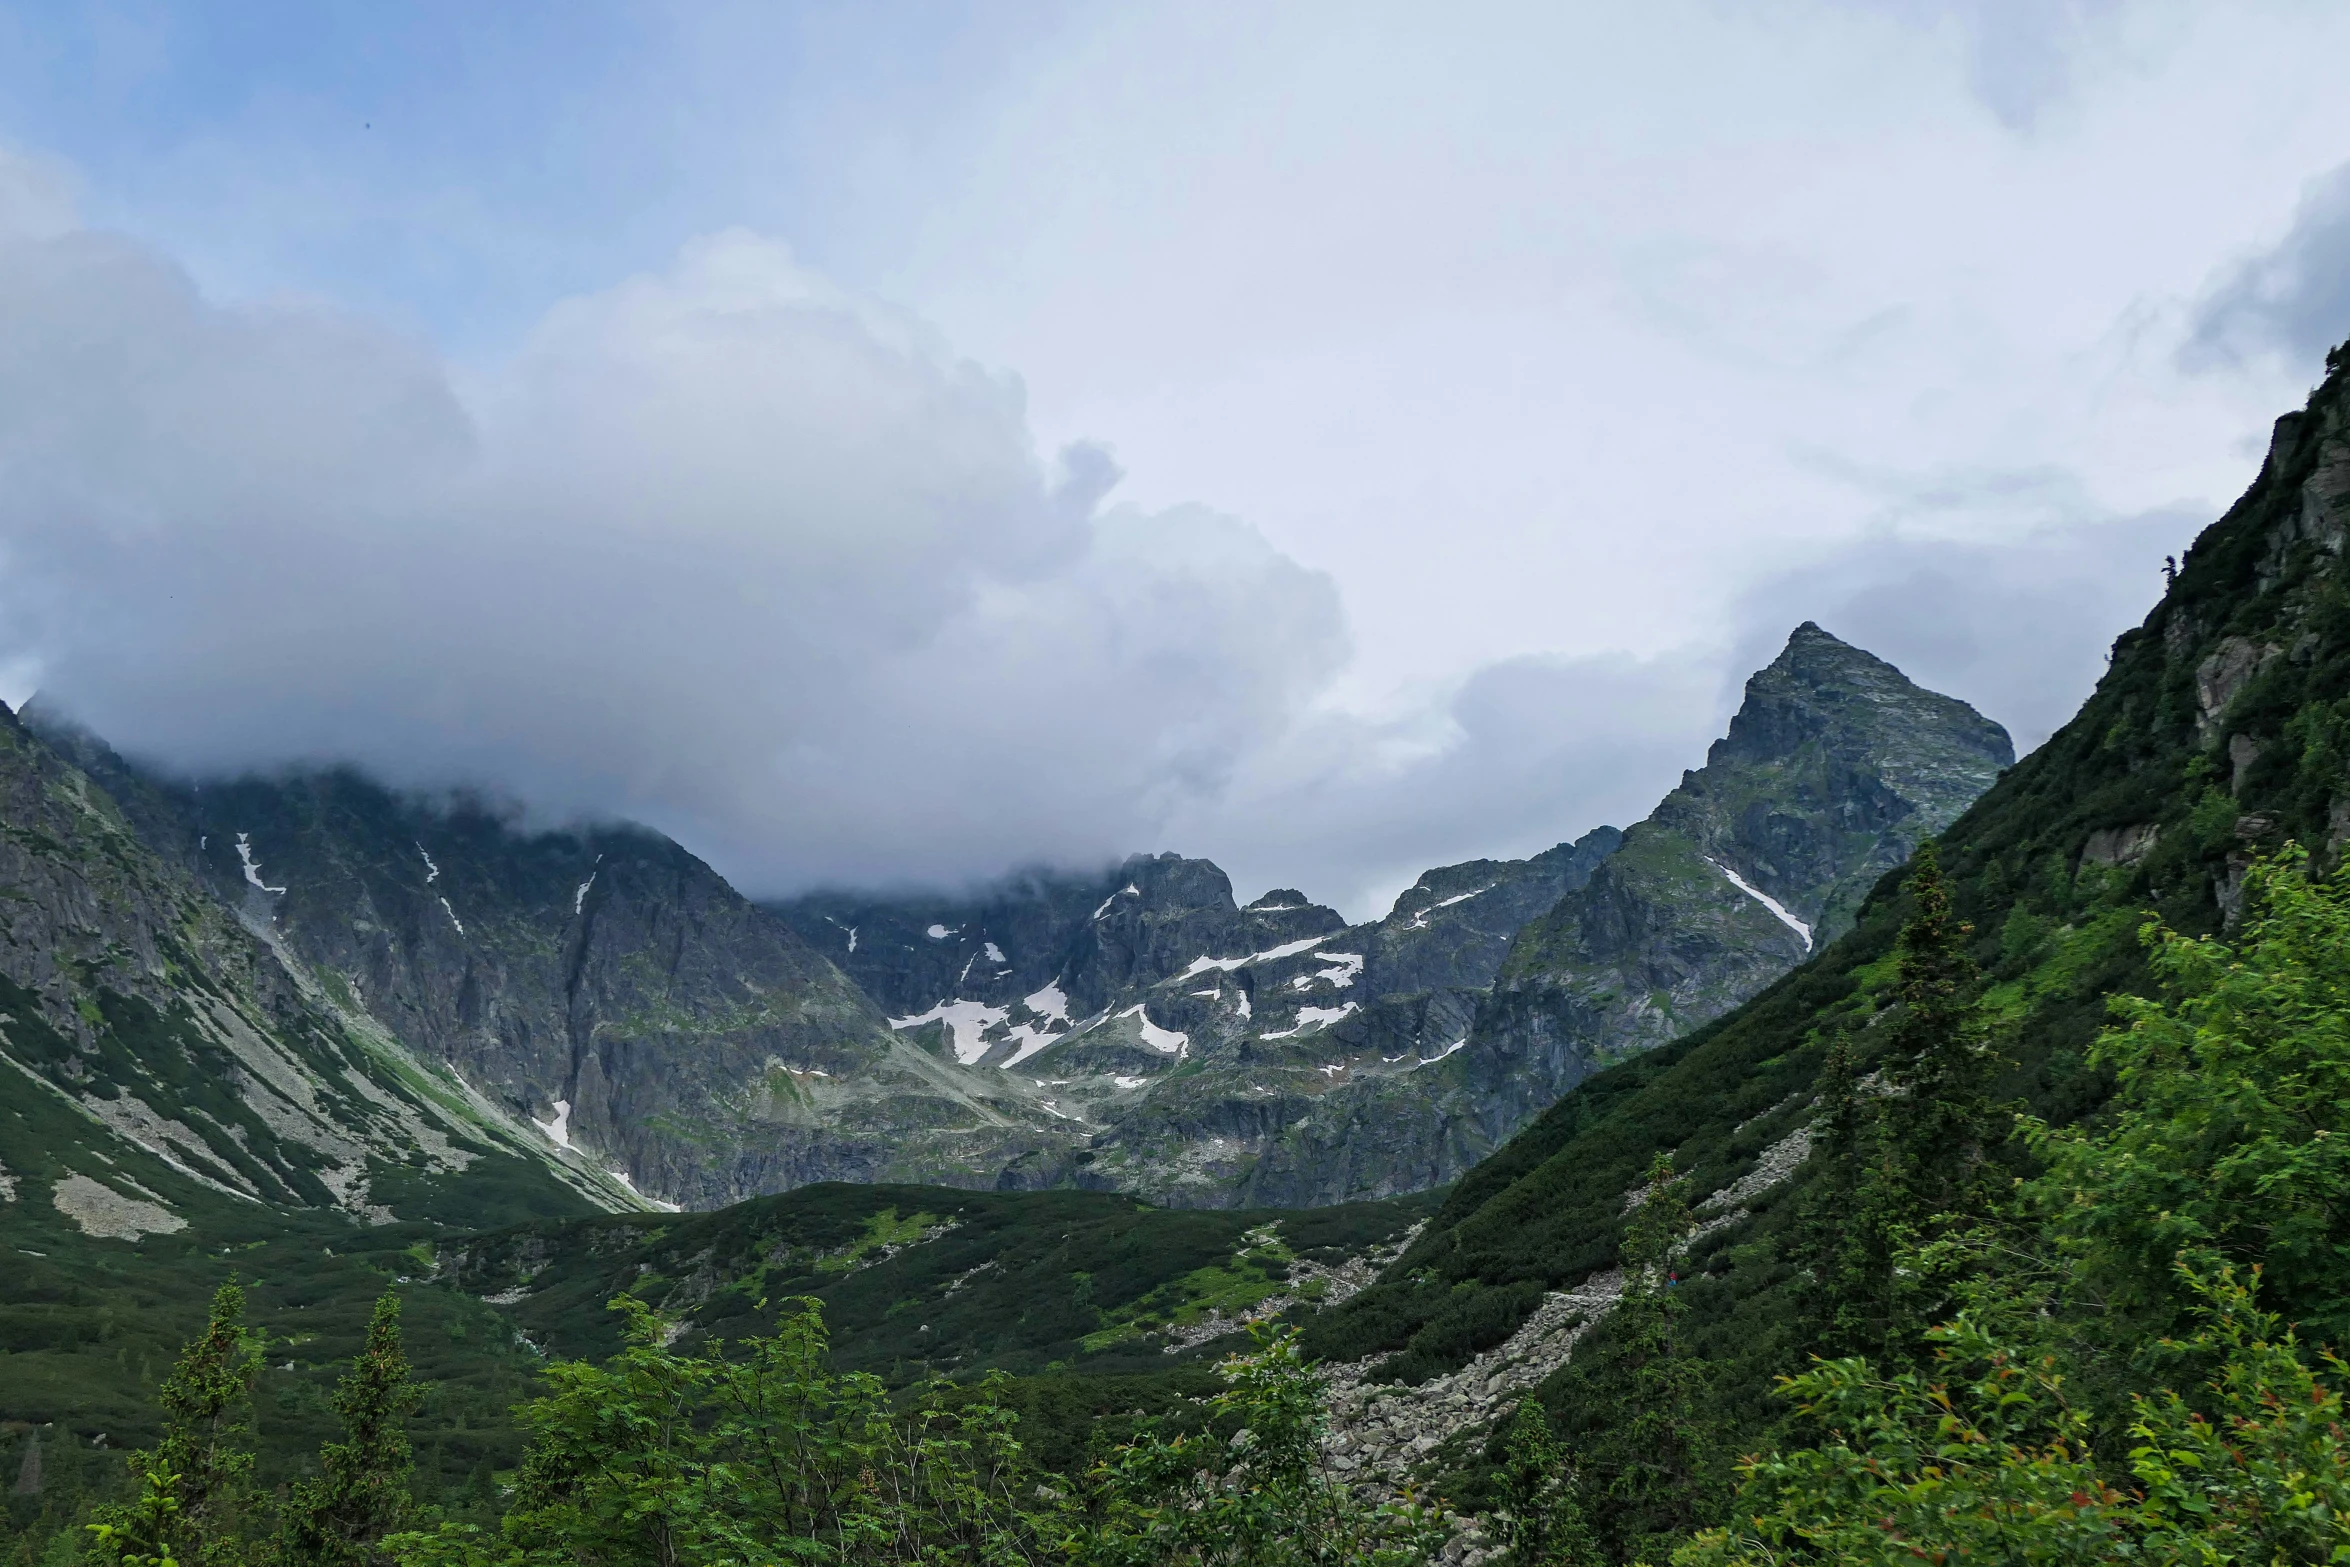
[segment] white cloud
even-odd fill
[[[403,784],[487,783],[549,813],[623,814],[667,827],[756,889],[840,876],[956,878],[1031,857],[1122,853],[1286,725],[1346,656],[1335,591],[1237,522],[1196,509],[1099,511],[1116,470],[1097,448],[1037,459],[1017,384],[957,359],[916,321],[829,287],[773,243],[735,232],[692,244],[671,270],[556,306],[513,360],[459,394],[428,349],[345,315],[208,303],[163,257],[122,238],[76,230],[0,244],[0,533],[8,658],[39,658],[48,695],[124,746],[196,772],[342,758]]]

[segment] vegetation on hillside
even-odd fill
[[[680,1352],[673,1324],[629,1295],[610,1302],[625,1321],[625,1348],[604,1362],[556,1361],[545,1369],[542,1394],[515,1411],[529,1447],[498,1505],[469,1517],[421,1516],[407,1486],[412,1457],[403,1421],[418,1400],[401,1347],[397,1296],[379,1300],[365,1345],[337,1391],[342,1438],[325,1448],[322,1476],[274,1494],[257,1482],[250,1415],[261,1347],[243,1321],[244,1291],[230,1283],[216,1294],[207,1328],[186,1347],[162,1389],[162,1440],[127,1460],[132,1493],[46,1541],[38,1561],[136,1567],[778,1567],[1064,1564],[1073,1567],[1411,1567],[1426,1561],[1447,1531],[1423,1508],[1360,1501],[1325,1468],[1323,1389],[1289,1335],[1260,1330],[1255,1352],[1227,1359],[1215,1394],[1093,1449],[1085,1465],[1062,1475],[1041,1468],[1022,1450],[1000,1372],[967,1386],[936,1378],[895,1394],[877,1377],[834,1366],[817,1301],[797,1300],[772,1333]]]
[[[1924,1335],[1933,1357],[1921,1366],[1898,1339],[1879,1354],[1816,1361],[1780,1388],[1797,1413],[1788,1430],[1810,1435],[1749,1458],[1731,1518],[1675,1558],[1687,1567],[1800,1560],[2328,1562],[2350,1557],[2350,1451],[2341,1402],[2350,1371],[2334,1354],[2349,1275],[2350,1185],[2344,1182],[2338,1116],[2350,1097],[2350,879],[2315,885],[2297,848],[2248,872],[2245,929],[2233,942],[2146,927],[2160,999],[2117,999],[2122,1024],[2100,1037],[2096,1057],[2119,1081],[2110,1116],[2093,1130],[2025,1124],[2046,1169],[1960,1231],[1900,1255],[1908,1272],[1963,1272],[1956,1314]],[[1962,1271],[1932,1257],[1935,1243],[1965,1259]]]

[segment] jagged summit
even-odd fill
[[[1841,640],[1808,619],[1796,628],[1775,660],[1747,680],[1742,704],[1724,736],[1709,749],[1707,766],[1784,761],[1815,744],[1833,752],[1864,752],[1930,790],[1955,767],[1972,778],[1978,758],[1990,758],[1998,769],[2014,764],[2012,741],[2004,728],[1964,702],[1917,685],[1893,664]]]
[[[1523,861],[1473,860],[1424,873],[1381,920],[1354,927],[1293,888],[1274,889],[1242,909],[1216,865],[1169,854],[1136,857],[1097,877],[1024,876],[980,897],[890,898],[827,893],[776,910],[865,989],[905,1037],[965,1065],[1012,1072],[1044,1093],[1084,1146],[1058,1170],[1031,1161],[1020,1179],[1108,1186],[1187,1205],[1310,1205],[1415,1190],[1449,1181],[1601,1062],[1660,1043],[1769,983],[1838,931],[1871,882],[1964,808],[2013,758],[2005,731],[1958,700],[1920,688],[1891,665],[1807,622],[1751,681],[1731,732],[1630,835],[1605,826]]]

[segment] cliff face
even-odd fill
[[[1077,1135],[1070,1148],[1039,1154],[1011,1178],[1117,1189],[1188,1206],[1306,1206],[1417,1191],[1453,1180],[1599,1065],[1665,1042],[1753,994],[1845,927],[1867,888],[1961,810],[2013,759],[2005,732],[1959,701],[1921,689],[1890,666],[1807,623],[1749,684],[1742,707],[1705,762],[1629,834],[1605,827],[1525,861],[1474,861],[1427,872],[1383,920],[1355,927],[1286,889],[1239,909],[1224,874],[1205,861],[1141,857],[1096,878],[1029,877],[968,899],[813,896],[778,909],[911,1032],[968,1064],[1027,1078]]]
[[[825,1179],[909,1178],[990,1186],[1006,1166],[1066,1139],[1056,1120],[1003,1080],[977,1078],[890,1029],[870,999],[780,920],[742,898],[713,870],[669,839],[635,828],[530,833],[480,804],[398,796],[346,771],[180,787],[140,775],[81,736],[90,765],[114,776],[148,839],[180,859],[188,873],[417,1053],[446,1065],[552,1145],[602,1168],[654,1201],[699,1208]]]
[[[891,1012],[894,1027],[959,1060],[1027,1082],[1081,1138],[1014,1169],[1007,1180],[1123,1190],[1181,1206],[1307,1205],[1426,1189],[1471,1157],[1488,1134],[1447,1121],[1455,1112],[1429,1096],[1444,1079],[1414,1075],[1457,1052],[1518,928],[1589,878],[1622,837],[1607,827],[1523,861],[1471,861],[1427,872],[1382,920],[1355,927],[1292,889],[1277,889],[1241,908],[1217,866],[1172,855],[1138,857],[1094,878],[1028,876],[969,898],[815,895],[776,908]],[[1309,1140],[1316,1126],[1338,1132],[1333,1147]]]
[[[0,1153],[8,1199],[62,1214],[89,1237],[128,1239],[185,1228],[189,1212],[240,1207],[333,1210],[367,1222],[463,1212],[514,1218],[630,1205],[629,1194],[592,1171],[568,1166],[519,1122],[505,1117],[316,982],[267,924],[244,923],[182,867],[153,851],[109,792],[32,730],[0,709],[0,1073],[19,1090],[0,1096]]]

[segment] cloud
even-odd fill
[[[77,222],[75,183],[71,169],[56,161],[0,147],[0,240],[52,237],[71,230]]]
[[[1966,30],[1969,88],[2006,130],[2027,134],[2037,129],[2044,116],[2072,95],[2081,55],[2111,26],[2122,9],[2119,0],[1967,0],[1947,13]]]
[[[1399,713],[1383,716],[1325,711],[1309,715],[1278,740],[1250,755],[1225,791],[1195,798],[1171,822],[1166,848],[1207,845],[1244,891],[1291,884],[1359,919],[1377,916],[1427,868],[1475,858],[1521,858],[1602,824],[1626,825],[1646,815],[1686,768],[1698,765],[1722,721],[1718,651],[1684,650],[1660,657],[1528,655],[1490,663]]]
[[[316,307],[216,305],[160,254],[115,235],[18,225],[0,245],[0,660],[36,660],[45,694],[126,748],[194,773],[349,759],[400,785],[486,784],[548,815],[626,815],[671,830],[758,892],[832,878],[953,880],[1036,856],[1104,857],[1127,850],[1288,726],[1348,653],[1335,589],[1235,521],[1196,509],[1101,509],[1117,469],[1101,449],[1078,445],[1048,464],[1034,452],[1019,384],[956,358],[919,321],[831,287],[773,242],[735,232],[695,241],[668,270],[556,306],[512,360],[459,385],[429,346]]]
[[[1499,659],[1371,712],[1338,705],[1353,646],[1337,587],[1238,520],[1195,505],[1116,506],[1117,463],[1097,444],[1040,454],[1021,383],[961,358],[924,320],[827,281],[774,241],[736,230],[696,239],[664,267],[558,303],[500,360],[459,370],[430,342],[315,303],[220,304],[155,247],[77,224],[68,171],[0,155],[0,696],[31,684],[129,751],[195,775],[348,760],[400,786],[485,786],[550,819],[627,816],[671,832],[756,895],[830,882],[955,884],[1041,861],[1073,865],[1161,847],[1218,858],[1245,892],[1286,883],[1365,916],[1431,864],[1533,852],[1599,824],[1637,821],[1719,732],[1744,678],[1809,618],[2008,724],[2026,748],[2064,719],[2093,682],[2112,634],[2141,616],[2191,521],[2170,511],[2107,521],[2059,478],[1938,487],[1842,469],[1894,523],[1852,542],[1774,549],[1772,574],[1731,592],[1689,583],[1703,562],[1646,534],[1545,590],[1543,625],[1701,605],[1716,630],[1656,656],[1527,654]],[[1450,545],[1426,520],[1371,546],[1406,573]],[[1440,602],[1418,606],[1412,638],[1448,630]]]
[[[2226,270],[2200,302],[2181,358],[2191,369],[2276,351],[2312,366],[2350,334],[2350,162],[2308,182],[2288,230],[2275,246]]]
[[[2131,516],[2041,523],[1990,536],[1956,537],[1890,524],[1856,540],[1822,546],[1748,586],[1725,607],[1722,637],[1651,658],[1530,656],[1490,663],[1410,713],[1384,720],[1319,714],[1251,757],[1229,791],[1198,800],[1179,822],[1185,844],[1210,844],[1244,889],[1290,880],[1359,918],[1374,915],[1426,867],[1476,857],[1524,856],[1604,822],[1624,826],[1643,818],[1725,728],[1749,675],[1776,657],[1794,626],[1808,620],[1894,664],[1919,685],[1962,698],[2009,729],[2020,756],[2071,718],[2102,673],[2113,637],[2141,622],[2160,594],[2163,555],[2180,553],[2207,519],[2180,509]],[[1976,518],[1994,508],[1978,490],[2032,485],[2017,478],[1942,482],[1963,491]]]

